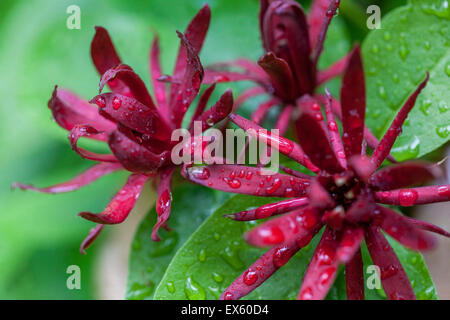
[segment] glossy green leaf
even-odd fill
[[[256,222],[239,222],[225,219],[222,215],[256,207],[274,201],[275,198],[265,198],[241,195],[236,195],[231,198],[210,217],[203,224],[189,239],[177,253],[170,264],[155,293],[155,299],[217,299],[227,286],[266,250],[252,247],[246,244],[242,237],[243,233],[256,225]],[[310,244],[299,252],[284,266],[256,290],[245,299],[296,299],[301,280],[320,237],[316,236]],[[420,254],[408,250],[391,240],[393,246],[413,283],[417,296],[422,299],[436,298],[436,293],[433,284]],[[345,299],[345,279],[342,267],[335,284],[326,299]],[[383,290],[366,290],[366,299],[383,299]],[[364,250],[365,267],[372,264],[366,248]]]
[[[227,196],[212,190],[201,186],[184,184],[174,189],[171,214],[168,224],[170,231],[160,230],[161,241],[157,242],[151,240],[151,234],[156,221],[156,210],[154,206],[142,222],[134,238],[131,249],[129,274],[128,277],[126,299],[152,299],[155,286],[159,283],[168,265],[176,252],[189,237],[198,227],[217,207],[217,202]]]
[[[427,69],[430,73],[430,81],[419,97],[403,128],[403,133],[394,146],[393,153],[400,160],[420,157],[438,148],[450,139],[450,64],[450,11],[447,0],[411,0],[408,5],[397,9],[388,14],[382,21],[382,29],[372,31],[365,40],[363,46],[363,54],[367,79],[368,124],[379,137],[386,131],[402,104],[424,78]]]

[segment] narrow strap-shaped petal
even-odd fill
[[[350,222],[355,223],[366,222],[370,221],[370,220],[373,215],[376,208],[373,200],[373,196],[371,192],[364,192],[359,194],[356,200],[351,204],[350,208],[346,209],[345,215],[345,219]],[[347,200],[353,200],[352,198]],[[349,196],[345,197],[348,198]]]
[[[263,30],[264,43],[267,47],[266,50],[274,52],[276,56],[286,61],[292,68],[297,84],[298,90],[302,93],[312,93],[315,86],[315,78],[310,57],[311,50],[309,41],[308,28],[305,15],[302,8],[297,2],[291,1],[275,1],[270,4],[264,17]]]
[[[265,129],[242,117],[233,113],[228,116],[234,123],[247,132],[255,137],[273,147],[278,149],[281,153],[303,165],[304,166],[314,172],[318,172],[318,168],[310,161],[301,148],[298,144],[290,140],[280,136],[273,134],[269,132]]]
[[[244,102],[253,97],[259,95],[266,93],[266,92],[265,88],[258,86],[256,87],[252,87],[248,89],[241,93],[235,101],[234,105],[233,110],[237,110]]]
[[[243,273],[230,284],[220,297],[221,300],[237,300],[249,294],[263,283],[269,278],[281,267],[288,262],[293,255],[301,249],[294,240],[293,242],[287,245],[273,247],[264,254],[256,261]]]
[[[79,175],[72,179],[63,183],[58,184],[48,187],[42,188],[38,188],[32,185],[27,185],[19,183],[14,183],[12,187],[15,188],[19,188],[23,190],[31,190],[44,193],[60,193],[73,191],[78,189],[87,185],[112,172],[122,169],[121,164],[117,163],[100,163],[91,167]]]
[[[312,61],[314,68],[317,69],[318,62],[321,54],[323,50],[323,46],[326,36],[327,31],[332,19],[336,13],[339,8],[340,0],[331,0],[327,9],[325,16],[323,17],[323,21],[320,33],[314,46],[314,51]]]
[[[189,128],[191,130],[193,129],[194,121],[198,121],[205,110],[207,106],[209,100],[215,88],[216,84],[214,83],[208,87],[201,95],[198,103],[194,113],[191,119],[191,122]]]
[[[308,175],[298,171],[292,169],[284,166],[283,165],[279,165],[279,168],[284,172],[290,175],[292,175],[299,178],[306,179],[311,179],[313,176]]]
[[[381,206],[376,206],[380,213],[376,219],[383,230],[402,244],[414,250],[418,250],[419,251],[432,249],[435,245],[435,239],[412,223],[411,223],[409,219],[396,212],[391,209]]]
[[[103,141],[107,141],[107,133],[115,129],[114,123],[100,116],[95,108],[86,101],[80,98],[68,90],[62,89],[55,86],[52,96],[48,103],[48,106],[52,112],[54,118],[59,125],[63,128],[70,131],[75,125],[82,124],[86,124],[94,127],[101,131],[106,131],[103,133],[91,136],[90,138]]]
[[[237,213],[226,215],[224,216],[234,220],[241,221],[250,221],[254,220],[263,219],[284,213],[298,209],[299,209],[309,204],[309,201],[307,197],[303,197],[299,198],[295,198],[281,201],[264,205],[257,208],[239,212]]]
[[[198,166],[187,168],[187,173],[190,180],[199,184],[204,185],[219,190],[228,192],[271,197],[300,197],[306,194],[306,190],[309,185],[309,181],[307,180],[278,173],[269,175],[264,174],[264,168],[250,167],[239,165],[211,165],[209,166]]]
[[[191,21],[184,32],[186,38],[191,44],[192,48],[198,56],[200,52],[209,27],[211,16],[211,12],[208,4],[205,4],[199,11]],[[173,71],[173,76],[178,79],[182,78],[189,63],[188,60],[188,51],[182,40],[181,40],[178,54]],[[176,100],[177,92],[180,88],[180,85],[172,84],[170,90],[170,105],[173,106]]]
[[[152,81],[153,88],[159,112],[164,116],[167,121],[169,118],[169,114],[167,97],[166,90],[166,83],[157,80],[162,76],[162,70],[160,62],[160,54],[159,39],[156,35],[151,46],[150,55],[150,70]]]
[[[335,154],[340,164],[343,168],[347,168],[347,163],[346,159],[343,145],[338,126],[335,119],[334,114],[332,111],[332,99],[331,95],[327,89],[326,90],[328,99],[325,105],[325,111],[327,122],[327,126],[329,138]]]
[[[391,300],[417,300],[408,278],[403,268],[394,251],[378,227],[374,226],[371,226],[366,229],[365,237],[368,249],[373,261],[373,263],[379,267],[381,272],[380,277],[381,282],[387,297]]]
[[[364,134],[364,138],[367,143],[368,146],[373,150],[375,150],[377,147],[379,143],[379,141],[376,137],[366,125],[365,127]],[[395,163],[397,163],[396,159],[394,158],[392,154],[390,154],[386,157],[390,162]]]
[[[285,105],[287,106],[283,106],[283,108],[278,118],[274,127],[274,129],[278,129],[279,131],[279,135],[281,136],[285,135],[289,127],[294,109],[295,107],[292,105]]]
[[[83,241],[80,247],[80,253],[85,254],[86,254],[86,249],[91,246],[96,239],[97,239],[104,227],[104,225],[102,224],[98,224],[98,225],[90,230],[88,235]]]
[[[264,26],[265,16],[268,8],[272,0],[260,0],[259,20],[259,25],[261,38],[263,43],[263,48],[267,51],[269,51],[270,50],[265,42],[265,31]]]
[[[365,285],[364,280],[364,271],[362,257],[360,248],[358,249],[349,262],[345,266],[346,289],[347,299],[350,300],[364,300],[364,289]]]
[[[259,79],[258,82],[268,81],[269,79],[267,75],[263,69],[261,69],[259,65],[251,60],[244,58],[240,58],[238,59],[225,62],[216,63],[210,66],[213,70],[218,69],[227,69],[231,67],[235,67],[243,70],[246,74],[250,74],[254,76]]]
[[[369,182],[372,186],[380,190],[390,190],[421,184],[429,180],[441,177],[444,171],[439,166],[423,161],[409,161],[398,164],[389,166],[376,172],[370,177]]]
[[[171,129],[161,116],[156,109],[151,108],[132,98],[123,95],[112,93],[105,93],[96,96],[89,102],[98,104],[100,114],[106,118],[120,123],[129,128],[150,136],[154,139],[165,141],[170,140],[171,134]]]
[[[447,231],[442,228],[439,227],[430,223],[424,221],[411,218],[407,217],[404,217],[411,223],[417,227],[423,230],[435,233],[446,237],[450,237],[450,232]]]
[[[358,227],[346,226],[343,231],[342,238],[337,251],[337,256],[338,260],[342,263],[349,263],[357,252],[360,251],[361,244],[364,238],[364,230],[362,227]]]
[[[207,69],[206,68],[204,77],[201,84],[207,84],[227,82],[249,81],[253,81],[257,83],[262,83],[260,78],[252,74],[241,73],[232,71],[227,71]]]
[[[169,159],[170,155],[169,150],[160,154],[155,154],[146,148],[131,140],[123,134],[116,130],[110,134],[108,141],[111,150],[119,162],[129,171],[137,173],[145,173],[148,175],[152,174],[165,163]]]
[[[364,138],[370,148],[374,150],[378,146],[379,142],[375,135],[370,131],[366,125],[364,127]],[[333,98],[332,99],[332,103],[331,107],[334,114],[342,121],[342,117],[341,106],[338,100]],[[323,95],[316,95],[315,97],[320,101],[325,104],[327,102],[328,98],[327,96]],[[396,161],[393,156],[389,154],[387,158],[391,162],[395,163]]]
[[[311,179],[311,184],[308,190],[308,197],[311,205],[317,208],[323,209],[327,209],[335,207],[336,205],[334,201],[331,197],[328,191],[322,185],[319,180],[320,177],[315,177],[317,178]]]
[[[86,159],[103,162],[118,162],[114,155],[110,154],[98,154],[78,147],[77,142],[82,137],[99,134],[100,132],[94,128],[88,125],[77,125],[73,127],[68,136],[71,147],[76,152],[82,157]]]
[[[97,70],[100,75],[104,74],[107,70],[121,63],[121,60],[117,53],[110,37],[106,29],[97,26],[95,28],[96,32],[94,37],[91,43],[91,56],[94,64]]]
[[[343,77],[341,89],[341,106],[343,130],[343,138],[344,150],[347,158],[357,155],[361,155],[361,148],[364,136],[364,127],[366,103],[365,80],[361,56],[361,50],[359,46],[356,46],[353,50],[349,58],[347,66]]]
[[[285,100],[294,100],[296,92],[296,85],[295,80],[289,65],[286,61],[280,58],[276,57],[273,52],[268,52],[259,59],[258,63],[261,68],[264,69],[271,79],[276,92],[281,97]]]
[[[260,104],[252,114],[251,117],[251,121],[257,124],[261,124],[264,121],[265,117],[271,108],[272,107],[278,103],[278,99],[271,99],[267,101],[265,101]]]
[[[328,138],[323,126],[322,119],[323,121],[322,115],[319,110],[314,117],[311,112],[303,112],[295,123],[295,130],[300,144],[305,153],[315,166],[330,173],[338,173],[344,170],[340,164],[328,140]]]
[[[157,241],[161,240],[158,234],[159,229],[166,224],[170,216],[172,196],[171,191],[171,181],[173,173],[176,168],[169,168],[162,171],[157,189],[158,198],[156,203],[157,221],[153,229],[152,234],[152,240]]]
[[[308,14],[308,28],[309,32],[310,44],[311,48],[315,48],[320,34],[322,29],[323,24],[326,17],[327,11],[331,0],[313,0],[310,6]]]
[[[404,206],[411,206],[421,204],[426,204],[430,203],[450,201],[450,185],[441,185],[439,186],[433,186],[413,188],[392,190],[388,191],[376,192],[375,197],[376,201],[383,204],[397,205]]]
[[[349,59],[350,54],[348,54],[334,63],[326,69],[318,71],[317,80],[317,84],[318,86],[342,74],[348,62],[348,57]]]
[[[201,121],[202,127],[202,132],[206,130],[224,119],[229,115],[232,110],[233,106],[233,98],[232,93],[229,88],[219,99],[213,106],[201,115],[198,121]],[[191,127],[191,132],[193,132],[193,127]]]
[[[308,243],[315,234],[320,230],[323,225],[320,219],[320,211],[314,207],[308,206],[308,207],[297,210],[267,221],[253,229],[245,234],[245,239],[249,244],[260,247],[277,245],[289,243],[297,238],[299,246],[302,243]]]
[[[131,174],[126,183],[110,202],[103,212],[96,214],[89,212],[83,212],[79,213],[79,216],[91,221],[102,224],[117,224],[123,222],[127,217],[135,205],[145,183],[148,179],[147,175],[137,174]]]
[[[112,81],[117,80],[121,81],[123,85],[121,90],[114,90],[115,93],[131,97],[135,99],[150,108],[157,109],[144,83],[137,73],[135,73],[132,68],[124,64],[122,64],[111,68],[107,70],[102,76],[99,85],[99,93],[101,93],[105,84],[109,83]]]
[[[186,36],[177,31],[178,36],[181,40],[181,46],[184,47],[187,53],[186,58],[187,59],[185,72],[180,85],[176,85],[177,89],[175,93],[174,99],[171,99],[171,117],[176,128],[179,127],[188,108],[197,95],[204,76],[204,71],[196,50],[190,43]],[[171,85],[172,90],[175,83]]]
[[[320,241],[312,258],[305,274],[303,280],[298,297],[299,300],[321,300],[325,298],[334,281],[339,263],[336,255],[336,251],[339,246],[339,240],[340,236],[339,232],[328,227],[327,227],[324,232]]]
[[[390,151],[398,136],[401,132],[402,126],[412,108],[414,107],[417,97],[426,85],[429,79],[429,74],[428,71],[425,78],[408,98],[407,100],[397,114],[386,133],[381,140],[374,152],[371,159],[374,171],[378,168],[390,152]]]

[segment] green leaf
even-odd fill
[[[170,220],[168,224],[171,231],[160,230],[161,241],[157,242],[151,240],[151,234],[156,221],[156,209],[153,207],[138,229],[133,241],[130,259],[130,266],[127,287],[126,299],[152,299],[154,288],[160,281],[169,263],[174,255],[181,246],[206,218],[215,210],[217,201],[227,195],[220,194],[211,189],[196,185],[190,185],[184,184],[174,189]]]
[[[381,136],[388,128],[400,107],[417,86],[420,81],[424,79],[426,70],[430,71],[430,81],[419,97],[403,128],[403,133],[394,146],[393,152],[398,160],[420,157],[438,148],[450,139],[450,69],[450,9],[445,6],[447,0],[411,0],[408,5],[397,9],[388,14],[382,21],[382,29],[372,31],[366,39],[363,45],[363,54],[367,79],[367,101],[368,115],[367,122],[377,135]]]
[[[274,201],[277,198],[265,198],[242,195],[236,195],[231,198],[212,215],[202,225],[189,239],[177,253],[170,264],[155,293],[155,299],[217,299],[226,287],[240,274],[261,255],[266,251],[263,249],[255,248],[246,244],[242,237],[244,232],[255,226],[255,222],[239,222],[224,218],[223,214],[240,211]],[[309,248],[305,249],[281,269],[270,279],[246,298],[251,299],[292,299],[296,297],[302,275],[305,271],[308,262],[318,239],[316,238]]]
[[[169,266],[155,293],[154,299],[217,299],[230,283],[260,256],[266,250],[252,247],[246,244],[242,237],[243,233],[255,226],[256,222],[242,222],[234,221],[224,218],[223,214],[250,209],[273,201],[277,198],[265,198],[242,195],[236,195],[231,198],[202,224],[200,228],[196,231],[176,254]],[[296,299],[304,273],[320,237],[318,234],[310,244],[299,252],[284,266],[245,299]],[[422,299],[436,298],[436,292],[421,255],[406,249],[394,241],[390,241],[406,270],[418,297]],[[335,282],[326,299],[346,299],[345,279],[342,267]],[[383,299],[383,290],[366,290],[366,299]],[[363,250],[365,266],[373,264],[364,245]]]

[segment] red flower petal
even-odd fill
[[[336,257],[336,251],[339,245],[339,238],[340,236],[338,232],[330,228],[326,228],[318,245],[304,276],[301,288],[298,297],[299,300],[321,300],[325,298],[334,281],[339,263],[338,259]]]
[[[90,230],[88,235],[83,241],[80,247],[80,253],[85,254],[86,254],[85,250],[92,245],[92,244],[97,238],[100,234],[103,229],[104,225],[102,224],[98,224],[98,225]]]
[[[361,148],[364,136],[364,124],[366,104],[365,82],[364,73],[361,56],[361,51],[359,45],[353,49],[353,50],[349,58],[346,70],[345,70],[342,82],[341,91],[341,102],[343,133],[343,140],[345,155],[349,158],[355,155],[361,155]]]
[[[412,108],[414,107],[417,97],[426,85],[429,79],[429,73],[427,72],[426,78],[422,81],[416,89],[409,97],[396,116],[392,123],[375,150],[373,154],[371,159],[374,171],[378,168],[387,156],[401,131],[402,126]]]
[[[132,68],[127,65],[122,64],[109,69],[102,75],[99,86],[99,93],[101,93],[105,84],[115,80],[121,81],[122,85],[120,90],[113,90],[115,93],[127,96],[135,99],[148,107],[152,109],[156,109],[152,99],[144,83],[140,77],[134,72]]]
[[[324,23],[324,19],[326,18],[328,8],[330,4],[330,0],[313,0],[310,6],[310,8],[308,13],[308,17],[309,35],[311,48],[315,48]]]
[[[250,120],[256,124],[260,124],[264,121],[265,117],[271,108],[279,102],[279,100],[277,99],[271,99],[269,100],[264,102],[259,105],[252,114]]]
[[[297,81],[298,90],[302,93],[312,93],[315,86],[315,78],[310,57],[311,50],[309,41],[308,28],[305,15],[302,8],[297,2],[291,1],[274,1],[269,6],[264,16],[262,37],[266,47],[266,51],[270,51],[274,52],[276,56],[286,61],[292,67],[294,75]]]
[[[315,166],[330,173],[336,173],[341,172],[344,170],[339,163],[333,150],[330,145],[321,121],[324,119],[315,117],[309,112],[303,112],[295,123],[295,127],[299,143],[306,154]],[[310,98],[308,104],[315,104]],[[302,98],[303,103],[307,102]],[[321,113],[317,113],[321,118]]]
[[[361,250],[357,250],[352,259],[346,264],[345,269],[346,286],[347,300],[364,300],[364,285],[365,287],[364,278],[364,271],[362,258],[361,254]]]
[[[162,69],[160,63],[160,55],[159,40],[156,35],[151,46],[150,57],[150,68],[153,88],[159,111],[164,117],[167,121],[169,118],[169,114],[168,103],[166,95],[166,84],[158,80],[162,75]]]
[[[435,246],[435,240],[416,226],[415,224],[411,223],[409,219],[390,209],[382,206],[377,206],[377,208],[380,212],[380,216],[376,218],[380,220],[380,227],[391,236],[402,244],[414,250],[429,250]]]
[[[294,107],[293,105],[288,105],[284,106],[280,114],[274,127],[274,129],[278,129],[279,130],[279,134],[280,136],[284,136],[288,129],[290,124]]]
[[[221,300],[237,300],[249,294],[263,283],[269,278],[282,266],[289,261],[289,259],[301,248],[294,242],[288,245],[278,246],[270,249],[255,262],[248,269],[232,282],[220,297]]]
[[[308,207],[291,212],[279,217],[270,220],[260,225],[248,232],[245,236],[246,241],[252,245],[261,247],[266,246],[285,244],[297,239],[297,244],[302,247],[308,244],[314,235],[320,230],[323,225],[320,219],[320,211],[312,207],[308,206]]]
[[[171,134],[171,130],[157,111],[147,106],[132,98],[118,94],[112,93],[104,93],[93,98],[90,102],[98,104],[100,114],[107,118],[121,123],[125,126],[141,133],[151,136],[151,138],[163,141],[170,140]]]
[[[129,171],[137,173],[146,173],[147,175],[152,174],[159,168],[169,159],[170,155],[169,150],[160,154],[156,154],[141,146],[128,138],[123,134],[117,131],[115,131],[110,134],[108,142],[111,150],[119,162]]]
[[[280,58],[276,57],[273,52],[268,52],[259,59],[258,62],[259,65],[269,76],[277,94],[279,96],[284,100],[295,100],[296,89],[296,85],[295,80],[289,65],[286,61]]]
[[[443,185],[439,186],[434,186],[393,190],[389,191],[375,192],[375,198],[377,202],[385,204],[405,206],[410,206],[420,204],[425,204],[439,202],[450,201],[450,185]]]
[[[236,99],[234,108],[233,109],[235,110],[241,106],[245,101],[255,96],[260,95],[266,93],[266,91],[264,88],[257,86],[259,87],[252,87],[242,92],[238,98]]]
[[[194,113],[191,119],[191,121],[189,129],[191,130],[193,129],[194,121],[198,121],[206,108],[209,100],[215,88],[216,84],[214,83],[206,89],[201,96],[198,103]]]
[[[168,168],[161,173],[160,177],[160,181],[157,189],[158,197],[156,205],[157,221],[153,229],[152,234],[152,240],[157,241],[161,240],[158,233],[160,227],[165,225],[170,216],[172,196],[171,193],[171,181],[173,173],[176,168]]]
[[[343,144],[341,138],[337,124],[332,110],[332,106],[333,100],[330,93],[326,90],[328,99],[325,105],[325,110],[327,121],[328,136],[334,151],[340,164],[343,168],[347,168],[347,162],[345,156]]]
[[[380,229],[374,226],[371,226],[366,229],[365,239],[374,264],[380,268],[381,272],[380,278],[387,297],[391,300],[417,300],[408,278],[403,268],[394,251],[380,230]]]
[[[229,71],[222,71],[218,70],[206,69],[204,77],[202,81],[203,84],[208,84],[226,82],[250,81],[252,81],[259,83],[261,82],[259,77],[251,74],[246,74],[237,72]]]
[[[127,217],[135,205],[145,183],[148,179],[147,175],[135,174],[131,174],[126,183],[118,193],[114,197],[103,212],[96,214],[88,212],[83,212],[79,213],[79,216],[91,221],[102,224],[117,224],[123,222]]]
[[[180,84],[172,83],[171,87],[172,91],[175,86],[177,89],[174,93],[173,100],[171,97],[171,110],[175,127],[179,127],[188,108],[197,95],[199,91],[202,80],[204,76],[204,71],[198,56],[198,51],[191,45],[186,36],[179,32],[177,32],[181,40],[181,47],[185,48],[187,53],[186,57],[187,61],[186,63],[185,72]]]
[[[349,263],[353,258],[357,252],[360,252],[360,248],[364,237],[364,229],[360,227],[355,227],[347,226],[343,231],[342,238],[337,251],[337,256],[338,260],[342,263]]]
[[[380,190],[389,190],[421,184],[429,180],[440,177],[443,173],[440,167],[423,161],[408,161],[410,162],[405,162],[395,165],[390,166],[378,171],[371,176],[369,183],[374,187]]]
[[[204,131],[226,118],[232,110],[233,106],[233,98],[232,93],[229,88],[219,99],[212,107],[202,114],[199,120],[202,122],[202,131]]]
[[[107,30],[102,27],[95,27],[96,32],[94,37],[91,43],[91,56],[94,64],[97,70],[100,75],[104,74],[107,70],[121,63],[121,60],[116,51]]]
[[[108,132],[112,131],[115,127],[113,123],[105,119],[98,114],[97,110],[88,103],[71,92],[67,90],[59,88],[55,86],[52,96],[48,103],[48,106],[51,110],[54,118],[59,125],[63,128],[70,131],[75,125],[82,124],[86,124],[98,128],[98,130],[107,132],[104,134],[100,134],[90,137],[102,141],[106,141]]]
[[[281,201],[264,205],[257,208],[228,215],[224,216],[234,220],[241,221],[250,221],[254,220],[263,219],[284,213],[298,209],[299,209],[309,204],[309,201],[307,197],[300,198],[295,198]]]
[[[419,220],[413,219],[414,218],[404,217],[409,220],[410,223],[423,230],[435,233],[446,237],[450,237],[450,233],[443,229],[437,226],[427,222]]]
[[[309,180],[298,178],[282,174],[264,175],[264,168],[242,166],[240,165],[226,165],[198,166],[187,168],[187,173],[190,180],[199,184],[211,187],[218,190],[235,193],[273,197],[299,197],[306,194],[306,190],[309,185]]]
[[[96,135],[102,133],[92,127],[88,125],[77,125],[73,127],[68,136],[72,149],[76,152],[82,157],[88,159],[96,161],[107,162],[118,162],[114,155],[110,154],[100,154],[94,153],[84,149],[78,147],[77,145],[78,139],[85,136]]]
[[[49,193],[60,193],[73,191],[78,189],[87,185],[112,172],[122,169],[121,164],[117,163],[100,163],[91,167],[79,175],[72,179],[66,182],[43,188],[37,188],[32,185],[27,185],[19,183],[14,183],[12,187],[15,188],[19,188],[23,190],[33,190],[38,192]]]
[[[327,31],[332,19],[336,13],[339,8],[340,0],[331,0],[327,9],[324,16],[322,17],[323,21],[320,33],[314,46],[314,55],[312,61],[314,68],[317,69],[318,60],[323,50],[323,44],[325,40]]]
[[[317,86],[318,86],[340,75],[344,72],[345,68],[347,65],[350,54],[348,54],[324,70],[322,70],[318,71],[317,80]]]
[[[253,136],[273,147],[278,149],[281,153],[296,161],[304,166],[314,172],[318,172],[318,168],[313,164],[311,162],[298,144],[290,140],[280,136],[273,134],[269,132],[265,129],[242,117],[238,115],[234,114],[230,114],[229,117],[233,122],[248,133],[248,134]]]
[[[191,45],[194,52],[198,55],[203,45],[204,40],[210,24],[211,12],[208,4],[205,4],[203,7],[190,22],[184,33],[186,38]],[[174,78],[181,79],[185,73],[186,69],[189,65],[188,59],[189,53],[182,39],[180,46],[173,73]],[[172,84],[170,91],[170,106],[174,104],[180,85]]]

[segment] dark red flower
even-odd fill
[[[414,293],[403,268],[381,230],[385,232],[404,245],[415,250],[425,250],[433,247],[435,241],[424,230],[433,232],[449,237],[449,233],[436,226],[406,217],[381,204],[409,206],[450,200],[450,185],[419,187],[409,188],[441,175],[441,169],[436,165],[422,161],[409,161],[379,169],[401,131],[402,125],[429,77],[424,80],[406,101],[370,158],[366,156],[364,137],[365,101],[365,88],[364,75],[359,46],[351,52],[343,79],[341,95],[343,133],[341,138],[331,107],[331,96],[326,105],[326,123],[315,98],[306,95],[297,101],[300,114],[295,123],[299,144],[279,136],[271,135],[254,123],[234,114],[230,115],[231,120],[244,130],[253,129],[256,137],[277,145],[280,152],[317,173],[313,177],[284,167],[287,174],[261,175],[262,168],[231,165],[194,167],[186,170],[192,181],[224,191],[262,196],[273,196],[290,198],[285,200],[227,216],[233,219],[242,221],[260,219],[285,214],[263,223],[245,235],[246,240],[254,246],[273,246],[230,285],[222,295],[221,299],[238,299],[246,295],[260,285],[302,248],[324,227],[324,232],[304,277],[298,299],[324,299],[331,286],[340,264],[345,264],[346,271],[347,295],[349,299],[364,299],[364,283],[360,244],[365,240],[373,261],[381,270],[381,282],[389,299],[415,299]]]
[[[298,2],[291,0],[260,0],[260,9],[259,20],[261,36],[265,53],[256,64],[246,59],[242,59],[221,65],[237,67],[245,71],[245,73],[241,73],[229,71],[206,70],[205,82],[216,82],[249,80],[256,82],[258,86],[246,90],[237,99],[234,107],[235,111],[244,101],[257,95],[268,93],[269,99],[261,103],[253,113],[250,120],[257,124],[261,124],[267,113],[273,106],[278,105],[282,108],[274,128],[280,130],[280,135],[284,135],[292,119],[292,113],[297,105],[296,100],[305,95],[313,96],[323,105],[326,101],[326,96],[317,92],[317,88],[329,80],[341,74],[347,62],[348,56],[342,58],[327,69],[323,70],[318,70],[318,63],[328,28],[333,17],[339,8],[340,0],[314,0],[311,5],[309,15],[305,15],[304,10]],[[364,132],[365,140],[370,148],[375,148],[379,142],[367,127]],[[339,102],[333,99],[332,108],[337,117],[341,118]],[[389,154],[389,160],[395,162],[394,158]],[[319,102],[316,106],[320,108]]]
[[[132,173],[123,187],[115,196],[103,212],[96,214],[82,211],[79,215],[98,224],[90,233],[81,246],[82,253],[99,234],[105,224],[117,224],[125,220],[135,204],[145,183],[152,178],[160,180],[157,188],[158,198],[156,208],[158,216],[152,235],[153,240],[159,240],[158,231],[161,226],[165,227],[170,214],[171,198],[171,178],[176,168],[170,157],[171,150],[179,142],[170,140],[173,130],[180,128],[186,111],[198,94],[204,77],[204,71],[198,56],[203,44],[210,22],[210,8],[206,4],[191,21],[184,34],[178,32],[181,43],[172,77],[178,80],[166,88],[166,83],[159,81],[161,73],[158,38],[152,44],[150,56],[151,77],[156,100],[155,104],[141,78],[128,66],[123,64],[116,51],[108,33],[104,28],[97,27],[91,46],[91,54],[94,65],[101,76],[99,94],[90,101],[98,106],[98,111],[85,101],[69,91],[55,87],[53,94],[48,104],[57,123],[65,129],[70,131],[69,138],[72,148],[84,158],[100,162],[70,181],[50,187],[42,188],[16,183],[16,187],[50,193],[57,193],[71,191],[84,186],[111,172],[125,169]],[[213,107],[205,111],[210,96],[214,88],[214,84],[202,94],[190,127],[191,131],[194,119],[201,121],[203,131],[225,118],[231,112],[233,101],[231,91],[226,91]],[[102,141],[108,144],[112,154],[98,154],[78,147],[77,143],[81,136]],[[111,89],[111,93],[101,93],[105,85]]]

